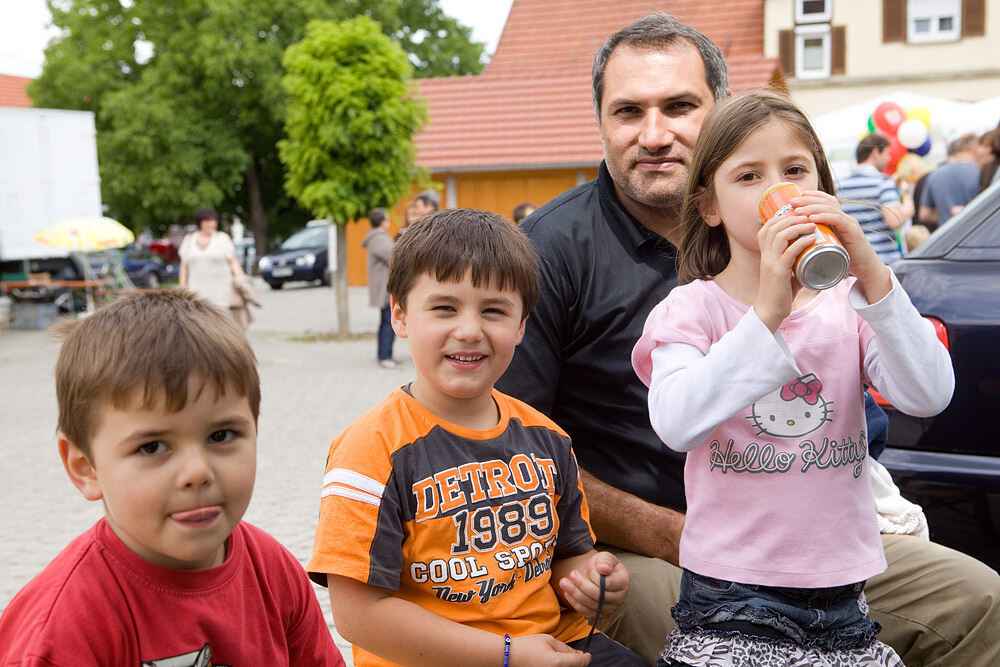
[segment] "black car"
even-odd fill
[[[888,447],[879,460],[890,470],[905,496],[924,506],[933,540],[971,554],[1000,570],[1000,441],[990,416],[1000,416],[1000,183],[983,192],[960,213],[948,221],[910,255],[892,266],[918,312],[933,321],[951,354],[956,380],[955,392],[948,408],[933,418],[912,418],[886,405],[890,420]]]
[[[329,285],[328,259],[329,229],[326,224],[311,224],[287,238],[279,248],[261,257],[258,262],[259,274],[274,289],[281,289],[287,281],[318,281],[324,285]]]
[[[166,263],[161,256],[143,247],[134,245],[125,247],[122,251],[112,250],[90,253],[88,259],[90,266],[98,276],[107,277],[115,271],[115,266],[119,264],[132,282],[137,287],[155,289],[166,283],[178,280],[179,272],[177,263]]]
[[[159,255],[143,249],[133,249],[124,251],[123,262],[123,267],[134,284],[138,287],[144,287],[154,289],[159,288],[162,284],[178,280],[179,274],[179,268],[177,263],[167,263]]]

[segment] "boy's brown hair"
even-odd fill
[[[516,226],[498,215],[485,211],[469,209],[448,209],[423,216],[411,225],[395,244],[391,255],[387,288],[389,293],[404,310],[407,296],[419,277],[427,273],[439,282],[459,282],[470,272],[473,285],[483,287],[493,283],[501,290],[510,289],[519,293],[523,302],[522,319],[526,318],[538,301],[538,258],[526,235]]]
[[[165,290],[130,294],[96,311],[93,315],[69,327],[56,364],[56,387],[59,413],[58,429],[89,458],[90,441],[97,426],[101,406],[107,404],[120,409],[137,405],[146,409],[162,404],[171,412],[181,411],[192,397],[187,396],[189,379],[197,375],[203,382],[198,394],[210,387],[219,395],[232,391],[247,397],[255,421],[259,415],[260,386],[255,357],[245,336],[227,314],[186,290]]]
[[[699,206],[715,201],[714,176],[718,168],[743,142],[755,130],[773,120],[784,122],[802,143],[810,149],[817,168],[819,190],[835,196],[835,186],[828,162],[818,137],[804,113],[786,96],[774,92],[757,91],[732,98],[714,108],[704,122],[693,153],[686,195],[681,220],[681,240],[678,246],[678,278],[681,285],[696,279],[709,279],[723,270],[729,262],[731,255],[728,238],[722,225],[711,227],[704,221]]]

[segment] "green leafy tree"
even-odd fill
[[[380,22],[384,34],[400,43],[418,76],[477,73],[482,67],[482,44],[470,42],[470,30],[443,14],[436,0],[47,0],[54,25],[62,31],[48,46],[43,73],[28,89],[37,107],[87,109],[96,112],[103,200],[112,215],[138,230],[146,226],[161,229],[170,223],[189,219],[195,209],[208,205],[247,221],[262,252],[270,238],[283,236],[302,224],[309,214],[284,191],[285,171],[275,146],[283,136],[286,96],[280,83],[284,50],[301,39],[310,19],[340,20],[366,14]]]
[[[403,49],[383,34],[378,24],[364,15],[342,22],[312,21],[303,40],[287,49],[283,62],[287,71],[282,83],[289,96],[285,129],[288,138],[278,143],[280,157],[287,167],[286,190],[316,216],[336,222],[338,328],[341,335],[349,333],[347,298],[345,224],[367,214],[375,206],[391,206],[409,187],[413,180],[414,136],[427,116],[424,102],[410,98],[411,65]]]

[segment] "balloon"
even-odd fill
[[[896,134],[899,143],[908,149],[915,149],[920,147],[928,138],[928,130],[921,120],[914,118],[902,122],[897,129]]]
[[[912,119],[919,120],[925,127],[929,127],[930,121],[930,111],[926,106],[918,105],[908,110],[905,115],[907,119]]]
[[[873,115],[869,115],[867,123],[868,131],[867,133],[874,133],[876,130],[876,128]]]
[[[881,103],[877,106],[873,115],[873,121],[876,127],[891,136],[895,135],[897,128],[905,119],[904,113],[901,107],[893,102],[887,101]]]
[[[931,141],[929,137],[921,146],[915,149],[911,149],[913,153],[919,156],[925,156],[930,151],[931,147]]]
[[[915,183],[928,169],[922,158],[910,152],[901,157],[896,166],[896,173],[904,178],[911,184]]]
[[[886,173],[891,175],[895,173],[898,164],[901,158],[907,153],[907,149],[894,137],[889,137],[889,161],[885,171]]]

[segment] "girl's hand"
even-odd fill
[[[625,601],[630,585],[630,576],[626,568],[613,554],[606,552],[597,552],[588,561],[585,575],[576,570],[571,571],[569,575],[560,580],[559,585],[571,607],[593,622],[597,609],[600,596],[600,575],[605,575],[605,595],[602,616],[614,611]]]
[[[792,212],[781,217],[769,219],[756,234],[760,253],[760,275],[757,297],[753,305],[755,313],[772,332],[776,331],[782,322],[790,313],[794,296],[793,283],[794,274],[793,270],[796,259],[811,243],[815,226],[804,216],[796,215]]]
[[[509,658],[509,667],[584,667],[590,663],[591,655],[572,648],[549,635],[543,634],[535,634],[511,639]]]
[[[891,289],[891,273],[868,242],[858,221],[844,213],[837,198],[821,191],[805,191],[802,197],[792,198],[793,214],[807,217],[811,222],[827,224],[835,231],[850,256],[849,272],[857,278],[870,304],[875,303],[885,296]]]

